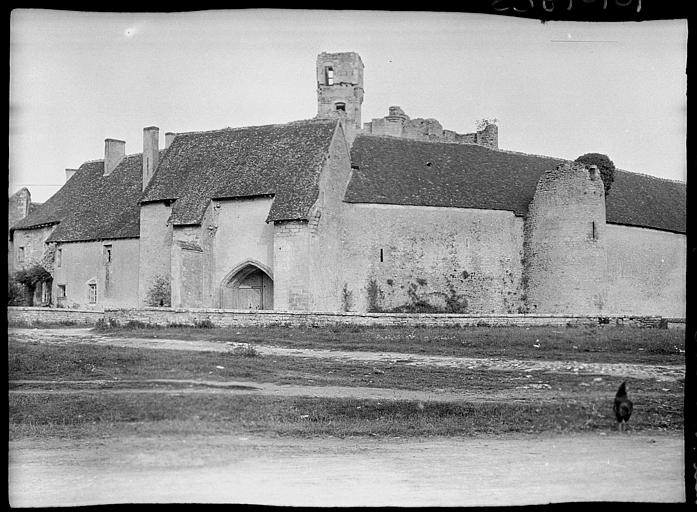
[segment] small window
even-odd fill
[[[59,268],[62,266],[62,249],[59,248],[58,250],[57,248],[55,260],[56,262],[56,267]]]
[[[112,259],[112,245],[105,245],[103,249],[104,255],[104,262],[107,263],[111,263]]]
[[[380,252],[380,262],[383,262],[384,261],[383,254],[383,250],[381,247]]]
[[[66,290],[66,285],[58,285],[57,288],[57,294],[58,298],[63,298],[67,297]]]
[[[89,303],[94,305],[97,301],[97,287],[96,283],[91,283],[88,285],[89,299]]]
[[[23,247],[18,247],[17,257],[17,261],[22,264],[25,260],[25,248]]]
[[[328,85],[333,85],[334,83],[334,76],[333,67],[329,66],[328,66],[326,67],[325,68],[325,84]]]
[[[335,104],[336,111],[341,111],[345,112],[346,111],[346,107],[345,103],[341,102],[339,102]]]
[[[598,234],[595,221],[592,221],[591,230],[591,234],[592,240],[598,240]]]

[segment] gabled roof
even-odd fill
[[[351,153],[352,163],[355,167],[344,199],[348,202],[509,210],[520,216],[525,215],[541,174],[566,160],[556,158],[492,149],[480,145],[425,142],[382,136],[360,136],[355,139]],[[607,201],[607,222],[685,233],[685,187],[683,183],[617,170]]]
[[[210,199],[217,199],[273,195],[274,199],[267,221],[307,219],[308,212],[318,196],[318,177],[329,152],[329,147],[337,125],[337,120],[309,120],[283,124],[177,134],[142,197],[142,203],[175,199],[170,220],[174,224],[200,224]]]
[[[51,242],[66,242],[108,239],[131,238],[139,236],[139,206],[138,202],[142,189],[142,154],[125,156],[109,176],[103,176],[104,166],[103,160],[85,162],[58,192],[13,226],[13,230],[34,228],[44,225],[59,224],[46,241]]]

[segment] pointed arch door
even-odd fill
[[[223,285],[221,292],[221,309],[250,309],[254,310],[267,309],[273,309],[273,281],[264,271],[253,265],[247,265],[227,280]]]

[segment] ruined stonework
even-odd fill
[[[383,135],[406,138],[416,140],[438,142],[478,144],[498,150],[498,128],[496,124],[487,122],[483,128],[473,133],[461,134],[443,128],[440,122],[433,118],[426,119],[418,118],[412,119],[398,106],[390,106],[388,115],[383,118],[377,118],[364,124],[361,134],[378,135]]]
[[[348,127],[357,129],[361,128],[361,111],[364,93],[363,84],[363,72],[364,66],[359,55],[353,52],[335,53],[325,53],[318,54],[316,68],[317,76],[318,118],[344,118]]]
[[[525,226],[524,253],[524,279],[527,294],[526,305],[530,312],[551,313],[602,314],[607,308],[606,227],[604,189],[600,174],[594,166],[589,170],[581,164],[569,162],[547,172],[540,178],[533,200],[529,206]]]

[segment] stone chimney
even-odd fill
[[[142,188],[145,189],[157,168],[159,160],[159,127],[147,127],[143,129],[143,171]]]
[[[170,132],[166,132],[165,135],[165,149],[169,148],[169,147],[176,136],[176,133]]]
[[[66,183],[77,171],[77,169],[67,169],[66,167],[65,171]]]
[[[107,176],[114,170],[125,156],[125,141],[113,139],[105,139],[104,175]]]

